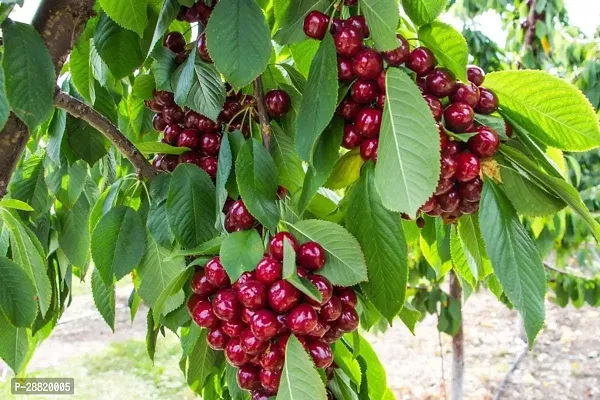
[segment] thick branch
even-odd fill
[[[65,111],[74,117],[81,119],[85,121],[105,136],[131,163],[144,178],[150,180],[156,176],[157,172],[147,160],[139,151],[132,142],[128,140],[126,136],[108,119],[86,104],[73,97],[66,93],[58,91],[55,97],[55,106]]]
[[[262,78],[260,75],[254,82],[254,95],[257,105],[261,129],[261,131],[264,147],[270,152],[271,145],[270,147],[272,131],[268,114],[265,103],[264,92],[262,82]]]

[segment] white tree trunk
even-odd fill
[[[451,400],[463,400],[464,360],[464,344],[463,327],[462,304],[462,289],[460,285],[460,282],[453,270],[450,274],[450,294],[455,300],[459,302],[461,311],[461,320],[457,334],[452,339],[453,360],[452,369],[452,381]]]

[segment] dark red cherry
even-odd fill
[[[192,312],[196,305],[200,302],[206,299],[205,297],[194,293],[188,299],[186,305],[190,314],[190,316]]]
[[[301,335],[305,335],[311,332],[317,326],[318,316],[314,308],[307,304],[300,304],[290,311],[287,317],[287,326],[294,334]]]
[[[354,70],[354,65],[351,59],[339,56],[338,59],[338,80],[342,82],[348,82],[353,81],[356,77]]]
[[[256,314],[256,310],[252,310],[247,308],[242,308],[241,319],[245,324],[250,325],[255,314]]]
[[[155,91],[154,96],[154,100],[158,105],[164,107],[162,108],[171,106],[175,104],[174,99],[174,94],[170,92],[164,91]]]
[[[282,264],[274,258],[269,256],[265,256],[258,264],[255,272],[256,274],[256,279],[266,285],[271,285],[281,279],[282,279]]]
[[[176,105],[172,105],[172,106],[164,108],[162,113],[163,117],[167,124],[178,124],[183,122],[185,117],[185,113],[183,111],[180,107]]]
[[[269,249],[270,253],[275,259],[279,261],[283,261],[284,251],[284,238],[287,238],[291,243],[296,252],[298,248],[298,243],[292,234],[288,232],[279,232],[272,238],[269,244]]]
[[[438,185],[434,194],[437,196],[442,195],[446,193],[451,190],[454,186],[454,183],[452,179],[447,179],[441,178],[438,183]]]
[[[383,70],[377,78],[377,85],[380,91],[384,93],[386,92],[386,71],[388,70]]]
[[[334,38],[334,42],[336,47],[337,53],[343,56],[349,57],[353,57],[359,52],[363,45],[363,34],[358,30],[352,27],[348,26],[344,26],[335,33]]]
[[[232,287],[235,291],[239,291],[240,287],[245,283],[252,280],[256,280],[256,275],[255,271],[247,271],[243,273],[242,273],[240,277],[238,279],[232,286]],[[230,207],[233,207],[233,203],[232,206]]]
[[[356,308],[358,301],[355,291],[351,288],[339,288],[336,290],[336,294],[339,298],[342,304],[346,304],[354,308]]]
[[[381,93],[377,96],[376,101],[376,107],[381,110],[383,110],[385,106],[386,99],[386,95],[383,93]]]
[[[232,338],[236,337],[236,338],[240,336],[242,332],[247,326],[241,320],[233,319],[235,320],[225,321],[221,322],[221,327],[228,336]]]
[[[345,6],[350,7],[357,5],[358,1],[359,0],[344,0],[343,3]]]
[[[334,35],[345,25],[345,20],[343,20],[339,18],[333,18],[333,22],[331,23],[330,32],[333,36]]]
[[[377,78],[383,70],[383,60],[380,53],[369,47],[366,47],[361,50],[358,53],[354,58],[353,63],[354,72],[358,78],[368,80],[373,80]]]
[[[243,201],[244,200],[237,200],[233,205],[230,211],[233,221],[237,228],[245,230],[253,227],[256,221],[254,217],[250,213],[247,209]]]
[[[158,113],[160,114],[155,114],[153,118],[153,126],[156,131],[161,132],[165,130],[168,125],[164,118],[162,114]]]
[[[321,339],[330,328],[330,324],[319,319],[315,328],[306,336],[311,338],[312,339]]]
[[[241,345],[239,338],[231,338],[226,346],[225,351],[225,355],[229,363],[233,366],[240,367],[247,363],[250,359],[249,355],[245,353]]]
[[[479,176],[480,168],[480,162],[478,157],[473,154],[469,152],[461,152],[457,157],[457,170],[455,176],[457,180],[462,182],[469,181]]]
[[[250,365],[242,365],[237,372],[237,382],[240,388],[244,390],[251,391],[261,388],[260,378],[259,376],[260,372],[260,368]]]
[[[433,196],[429,199],[428,199],[426,203],[422,206],[421,206],[420,210],[425,213],[428,213],[434,210],[437,205],[437,203],[434,196]]]
[[[196,149],[200,147],[201,135],[197,130],[193,129],[185,129],[179,134],[177,143],[178,147],[186,147],[192,149]]]
[[[205,269],[199,269],[194,275],[191,282],[191,288],[193,292],[201,296],[209,296],[216,292],[217,288],[208,281],[205,275]]]
[[[212,301],[214,314],[220,319],[226,321],[230,321],[235,319],[239,319],[241,312],[241,306],[239,302],[235,291],[230,289],[225,289],[218,292],[217,293]]]
[[[269,289],[268,300],[270,308],[279,313],[283,313],[288,311],[296,305],[302,296],[301,292],[289,282],[285,280],[279,280],[272,285]]]
[[[449,139],[442,126],[439,122],[437,125],[438,127],[440,138],[440,147],[443,151],[446,148],[449,142]]]
[[[201,327],[208,328],[213,328],[219,326],[219,320],[213,311],[212,304],[208,301],[200,301],[193,310],[192,314],[192,318],[195,323]]]
[[[255,310],[265,308],[268,302],[267,287],[262,283],[257,280],[247,282],[241,286],[237,294],[239,302],[245,307],[251,309]]]
[[[344,130],[342,142],[342,146],[347,149],[353,149],[359,146],[362,141],[363,141],[364,137],[358,133],[354,125],[352,124],[347,124],[344,126]]]
[[[313,360],[316,367],[322,369],[326,368],[332,365],[334,359],[332,351],[330,345],[326,343],[321,341],[316,340],[314,341],[308,341],[308,350]]]
[[[315,242],[311,241],[303,244],[299,247],[297,261],[299,265],[308,270],[312,271],[316,271],[320,269],[325,265],[326,261],[326,255],[325,251],[322,246]]]
[[[370,160],[377,161],[377,155],[379,139],[364,139],[360,146],[360,152],[361,156],[365,162]]]
[[[442,215],[443,212],[440,207],[439,204],[435,203],[434,207],[431,211],[427,212],[427,215],[433,217],[439,216]]]
[[[160,113],[162,112],[164,107],[159,105],[155,100],[145,100],[144,103],[147,108],[156,113]]]
[[[469,81],[473,83],[477,86],[481,86],[484,82],[485,78],[485,74],[483,70],[479,67],[474,65],[469,65],[467,69],[467,76]]]
[[[500,143],[499,136],[494,129],[484,126],[477,127],[477,134],[469,139],[468,144],[469,150],[480,158],[485,158],[493,156],[498,150]]]
[[[221,326],[210,330],[207,336],[207,342],[213,350],[224,350],[230,338],[224,331]]]
[[[441,158],[441,179],[449,179],[453,177],[456,172],[457,168],[457,162],[455,156],[450,154],[443,154]]]
[[[350,97],[346,97],[339,105],[337,109],[337,114],[344,118],[344,119],[349,121],[353,121],[358,113],[362,106]]]
[[[266,94],[265,99],[265,103],[267,110],[268,114],[273,118],[279,118],[283,116],[290,110],[291,104],[291,100],[289,95],[283,90],[271,90]]]
[[[162,167],[164,171],[171,172],[173,172],[179,163],[179,157],[175,155],[166,155],[161,163],[161,167]]]
[[[230,285],[230,280],[220,260],[220,256],[216,256],[207,263],[205,267],[205,271],[206,279],[215,287],[219,288]]]
[[[342,303],[339,297],[334,295],[330,299],[330,300],[321,306],[321,310],[319,314],[320,318],[325,321],[329,322],[337,320],[341,314]]]
[[[491,90],[484,88],[480,88],[480,97],[479,102],[475,109],[478,113],[485,114],[491,114],[496,111],[497,111],[498,107],[498,99],[496,95]]]
[[[183,130],[179,125],[175,124],[171,124],[166,126],[164,130],[164,138],[166,142],[172,145],[177,145],[179,136]]]
[[[278,323],[277,316],[272,312],[264,309],[256,312],[252,319],[250,326],[253,334],[259,339],[264,341],[268,341],[274,337],[278,334]]]
[[[216,157],[202,157],[200,161],[200,168],[206,172],[210,177],[214,179],[216,176],[218,168],[218,161]]]
[[[340,329],[345,332],[353,332],[358,328],[359,324],[359,317],[355,309],[351,305],[347,304],[342,304],[342,312],[340,316],[336,322],[336,327]]]
[[[435,56],[433,54],[430,50],[424,47],[418,47],[410,53],[407,61],[406,62],[406,66],[413,71],[419,76],[424,76],[430,73],[434,69],[436,62]]]
[[[461,201],[459,205],[459,210],[462,214],[467,215],[476,214],[479,210],[480,204],[477,200],[477,202],[470,202],[466,201],[462,198]]]
[[[372,108],[362,108],[356,117],[354,125],[358,133],[367,138],[374,138],[379,137],[380,132],[381,128],[382,112],[380,109]]]
[[[513,134],[513,129],[511,125],[506,121],[504,123],[505,127],[505,131],[506,135],[508,138],[512,138]]]
[[[408,60],[410,52],[409,42],[401,35],[397,34],[398,41],[400,46],[394,50],[384,52],[383,56],[386,61],[390,65],[397,67],[399,66]]]
[[[311,305],[315,307],[319,307],[324,304],[328,302],[332,297],[333,293],[333,287],[328,279],[320,275],[312,275],[307,279],[317,287],[322,296],[322,300],[320,303],[311,299],[306,296],[306,302]]]
[[[269,400],[271,397],[268,392],[267,392],[263,389],[259,389],[251,392],[251,400]]]
[[[205,27],[211,15],[213,9],[214,8],[210,6],[201,1],[200,1],[196,3],[195,7],[197,12],[199,16],[199,20]]]
[[[483,181],[478,176],[472,180],[459,183],[458,187],[458,191],[461,199],[470,202],[476,202],[480,200],[483,186]]]
[[[356,16],[352,16],[345,21],[345,25],[353,28],[360,32],[364,36],[362,37],[367,38],[370,36],[370,32],[364,16],[360,15],[354,15]]]
[[[185,128],[194,129],[196,129],[197,123],[200,116],[199,114],[191,110],[188,110],[185,115],[184,122]]]
[[[229,101],[226,101],[220,114],[218,118],[219,122],[227,124],[232,120],[241,109],[239,102],[227,100]]]
[[[426,101],[430,109],[435,120],[439,122],[442,118],[444,111],[443,105],[442,104],[436,96],[426,94],[424,95],[423,96],[424,100]]]
[[[283,368],[285,359],[283,354],[277,345],[271,345],[263,354],[261,357],[260,362],[262,368],[269,371],[279,371]]]
[[[204,155],[211,156],[218,156],[221,144],[221,136],[216,133],[205,133],[201,139],[200,149]]]
[[[442,211],[447,212],[452,212],[457,209],[460,201],[460,197],[458,193],[454,188],[446,193],[438,196],[436,196],[436,200]]]
[[[321,340],[326,343],[331,344],[335,343],[336,342],[340,339],[341,339],[345,332],[339,328],[338,329],[337,324],[334,324],[325,334]]]
[[[240,343],[243,349],[247,354],[254,355],[259,354],[265,351],[268,346],[268,342],[260,340],[256,338],[250,329],[245,329],[240,336]]]
[[[444,114],[444,119],[446,127],[450,130],[457,133],[462,133],[466,132],[473,123],[474,119],[474,113],[472,108],[468,104],[464,103],[452,103],[445,109]]]
[[[357,102],[362,104],[366,104],[374,102],[379,92],[377,85],[374,81],[368,81],[359,79],[352,84],[350,92],[353,99]]]
[[[183,163],[192,164],[199,166],[200,166],[201,162],[201,156],[199,153],[192,151],[187,151],[179,156],[179,163]]]
[[[220,125],[204,115],[198,114],[198,118],[196,127],[200,132],[204,133],[215,132],[219,132],[220,126]]]
[[[175,53],[179,53],[184,51],[186,43],[185,37],[179,32],[169,32],[165,37],[163,41],[163,46],[167,48]]]
[[[209,53],[207,46],[205,33],[203,32],[199,37],[197,43],[197,51],[200,58],[202,60],[207,63],[212,63],[213,61]]]
[[[195,7],[191,7],[186,9],[182,19],[185,21],[191,23],[189,24],[195,23],[199,21],[199,15],[196,8]]]
[[[478,87],[473,83],[466,84],[460,83],[457,86],[455,93],[451,97],[451,101],[454,103],[465,103],[473,108],[477,106],[479,102],[480,96],[480,92]]]
[[[437,68],[427,75],[426,79],[426,83],[428,91],[436,96],[436,97],[441,98],[446,97],[452,95],[455,91],[457,86],[455,85],[457,84],[455,76],[451,71],[445,68]]]
[[[442,147],[442,153],[448,155],[455,155],[459,153],[465,149],[465,146],[461,143],[457,141],[453,141],[449,140],[447,144],[443,149]]]
[[[315,10],[307,14],[305,18],[303,28],[305,35],[312,38],[319,40],[323,39],[327,31],[329,23],[329,16],[319,11]]]
[[[281,375],[281,371],[272,371],[261,369],[260,374],[260,381],[263,388],[267,391],[271,393],[277,393],[280,385]]]

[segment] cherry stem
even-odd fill
[[[268,152],[270,152],[271,146],[271,139],[272,131],[269,118],[265,104],[264,93],[262,81],[262,76],[258,76],[254,82],[254,96],[256,100],[259,117],[260,124],[261,128],[261,133],[264,146]]]

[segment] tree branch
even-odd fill
[[[261,132],[264,146],[270,153],[270,148],[272,131],[268,114],[265,103],[263,86],[262,83],[262,77],[258,76],[254,82],[254,95],[257,105],[261,129]]]
[[[527,30],[525,34],[524,42],[522,52],[524,55],[528,49],[531,48],[535,38],[536,22],[536,17],[535,19],[536,11],[536,0],[532,0],[531,3],[530,10],[527,21],[528,25],[527,26]]]
[[[55,106],[65,111],[74,117],[81,119],[85,121],[105,136],[134,166],[140,175],[149,180],[156,176],[157,172],[143,155],[139,151],[131,141],[107,118],[86,104],[64,92],[57,91],[55,98]]]

